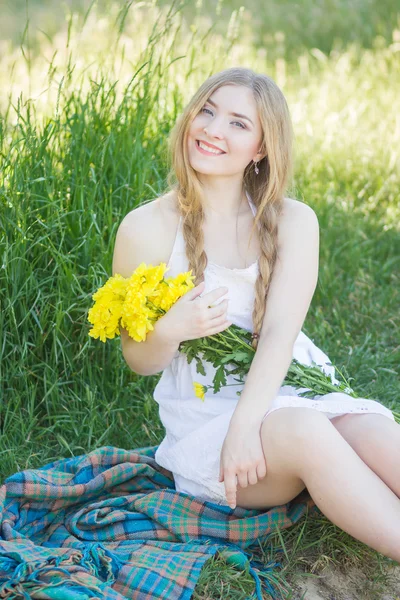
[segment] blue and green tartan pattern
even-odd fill
[[[273,587],[260,575],[279,567],[278,561],[264,565],[251,554],[278,528],[284,529],[296,523],[308,510],[317,508],[306,490],[290,503],[264,511],[237,508],[197,500],[194,496],[176,491],[170,472],[158,465],[154,458],[157,446],[128,450],[112,447],[102,447],[85,455],[56,461],[37,469],[25,470],[8,477],[0,488],[1,529],[0,536],[0,597],[7,600],[36,598],[58,600],[87,600],[91,598],[110,600],[146,600],[164,598],[171,600],[190,600],[204,563],[218,552],[230,563],[240,570],[247,569],[255,579],[255,597],[261,600],[263,588],[275,599]]]

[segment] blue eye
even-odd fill
[[[208,111],[209,114],[212,114],[212,111],[209,111],[211,110],[205,107],[204,106],[201,110],[201,112]],[[241,127],[242,129],[246,129],[246,125],[245,127],[241,122],[237,121],[233,122],[236,123],[238,123]]]

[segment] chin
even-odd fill
[[[199,166],[195,165],[197,164],[190,163],[191,166],[194,171],[200,174],[205,175],[213,175],[215,176],[224,175],[224,173],[217,172],[210,169],[207,169],[203,167]]]

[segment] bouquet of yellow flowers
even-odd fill
[[[95,302],[88,314],[88,320],[94,326],[89,332],[90,336],[103,342],[120,334],[119,326],[127,329],[130,337],[139,342],[145,341],[148,332],[153,330],[155,322],[163,316],[177,300],[194,287],[192,271],[179,273],[176,277],[165,278],[166,264],[162,263],[156,266],[141,263],[128,279],[118,274],[110,278],[92,297]],[[185,354],[189,363],[196,360],[196,371],[205,375],[203,360],[211,363],[216,369],[212,385],[207,386],[197,382],[193,384],[195,395],[204,401],[206,392],[211,388],[215,394],[223,387],[227,385],[226,375],[236,375],[235,379],[238,383],[229,385],[242,385],[255,355],[255,351],[251,343],[251,333],[233,324],[217,334],[180,342],[179,351]],[[358,397],[340,370],[335,366],[340,380],[325,373],[319,365],[307,366],[293,359],[282,385],[290,385],[297,389],[300,396],[312,398],[316,395],[322,395],[334,391],[342,391],[355,398]],[[393,413],[400,421],[400,415]]]
[[[95,302],[88,312],[88,320],[93,326],[88,335],[103,342],[120,334],[120,326],[128,330],[129,336],[138,342],[145,341],[148,332],[154,330],[154,323],[166,313],[174,303],[188,291],[194,287],[192,271],[180,273],[175,277],[164,278],[165,272],[169,269],[164,262],[154,266],[141,263],[129,278],[125,278],[118,274],[109,278],[108,281],[91,297]]]

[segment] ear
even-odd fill
[[[253,159],[254,162],[258,162],[262,160],[267,154],[268,153],[264,152],[260,149],[260,150]]]

